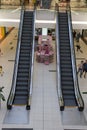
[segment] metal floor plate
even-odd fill
[[[63,124],[66,125],[87,125],[87,122],[84,116],[84,113],[77,110],[79,109],[76,108],[64,108],[66,109],[62,112],[61,112]]]
[[[30,111],[26,110],[26,106],[13,106],[11,110],[7,110],[4,120],[3,124],[4,123],[5,124],[27,124],[29,121],[29,112]]]

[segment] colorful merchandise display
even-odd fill
[[[52,37],[51,36],[47,36],[47,38],[42,39],[44,38],[40,35],[38,40],[38,44],[36,48],[36,61],[40,63],[45,63],[43,64],[50,65],[48,64],[53,62],[54,55],[52,43]]]

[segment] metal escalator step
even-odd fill
[[[31,42],[30,44],[29,40],[25,40],[21,42],[22,47],[23,46],[26,46],[30,48],[31,46]]]
[[[62,83],[62,86],[66,87],[67,86],[73,86],[73,81],[62,81],[61,85]]]
[[[15,99],[17,99],[20,100],[18,99],[22,100],[26,100],[28,96],[23,96],[25,95],[21,96],[16,96]]]
[[[68,32],[69,31],[68,28],[59,28],[59,32],[62,31],[60,32],[67,31]]]
[[[65,49],[67,48],[61,48],[60,46],[60,56],[62,52],[67,53],[67,52],[71,54],[70,52],[71,52],[70,48]]]
[[[61,62],[61,64],[65,64],[68,65],[66,64],[71,65],[71,61],[67,60],[61,60],[60,64]]]
[[[21,44],[29,44],[29,40],[25,39],[22,39],[21,42]],[[31,36],[30,39],[32,38]],[[31,44],[30,43],[30,45],[31,45]]]
[[[25,82],[23,81],[28,82],[29,78],[28,80],[28,77],[17,77],[17,81],[21,81]]]
[[[70,42],[69,37],[65,37],[60,35],[60,45],[62,45],[63,41],[69,42],[69,40]]]
[[[62,44],[60,47],[60,49],[64,50],[69,49],[70,51],[70,46],[69,45],[64,47]]]
[[[65,68],[68,69],[66,68],[72,69],[72,66],[69,64],[61,64],[60,68],[61,66],[61,68]]]
[[[62,33],[69,34],[69,32],[65,30],[62,32],[60,29],[59,33],[62,34]]]
[[[32,36],[32,34],[30,32],[26,37],[26,33],[25,35],[22,35],[22,40],[29,40],[29,42],[31,42]]]
[[[70,64],[66,64],[66,63],[65,64],[66,66],[63,66],[64,64],[62,64],[60,68],[61,68],[61,70],[63,73],[67,71],[67,72],[71,72],[72,73],[72,66]],[[69,68],[69,71],[68,71]],[[68,66],[66,67],[66,66]]]
[[[31,58],[29,57],[21,57],[20,55],[19,60],[26,61],[27,61]]]
[[[63,71],[61,75],[64,77],[66,76],[67,77],[71,76],[72,78],[72,73],[63,73]]]
[[[61,59],[60,65],[61,63],[61,68],[68,68],[65,66],[69,66],[69,68],[72,68],[72,66],[71,62],[66,61],[62,61]]]
[[[22,37],[29,37],[30,34],[32,34],[32,31],[28,31],[28,35],[27,33],[22,33]]]
[[[72,81],[73,83],[73,77],[67,76],[69,77],[63,76],[61,78],[62,81]]]
[[[24,73],[28,73],[29,72],[29,68],[24,68],[26,69],[22,68],[18,68],[18,74],[20,72]]]
[[[33,29],[30,24],[30,28],[28,25],[28,28],[23,25],[23,30],[22,30],[24,33],[30,31],[31,30],[32,32]]]
[[[19,64],[20,67],[29,68],[30,64],[29,66],[29,63],[25,62],[22,61],[21,64]],[[26,63],[27,63],[27,64],[26,65]]]
[[[30,29],[32,30],[29,29],[27,29],[31,27],[25,28],[24,26],[22,33],[23,34],[27,34],[27,32],[29,37],[30,37],[32,33],[29,34],[30,30],[32,32],[34,30]]]
[[[66,99],[64,100],[65,106],[77,106],[76,101],[73,99]]]
[[[60,46],[66,45],[70,46],[70,42],[69,39],[64,39],[60,38]]]
[[[70,52],[69,54],[67,53],[63,54],[65,53],[60,53],[61,58],[62,56],[65,57],[71,57],[71,56]]]
[[[69,37],[69,35],[68,31],[63,31],[63,33],[60,29],[59,33],[61,37],[62,36]],[[67,32],[67,33],[66,34],[66,32]]]
[[[22,52],[20,51],[20,57],[30,57],[31,56],[31,50],[29,50],[26,52],[26,50],[23,51]],[[25,52],[24,51],[25,51]]]
[[[66,73],[72,73],[72,69],[61,68],[61,72]]]
[[[32,24],[25,24],[23,25],[23,29],[26,28],[30,28],[28,30],[30,31],[32,28]]]
[[[74,99],[75,101],[75,96],[73,95],[63,95],[63,98],[66,99]]]
[[[30,41],[29,39],[28,44],[27,46],[26,44],[25,46],[25,42],[23,43],[22,41],[21,48],[29,48],[27,49],[31,48],[31,45],[28,45],[32,43]]]
[[[63,91],[63,95],[74,95],[74,91],[70,90],[63,90],[62,93]]]
[[[18,66],[18,72],[21,72],[19,71],[24,72],[28,72],[30,68],[28,65],[28,67],[20,66],[22,65]]]
[[[61,21],[61,24],[59,20],[59,22],[59,28],[63,27],[66,28],[68,27],[68,22],[63,21],[65,22],[63,24]]]
[[[18,100],[15,99],[13,104],[16,105],[26,105],[27,103],[27,98],[26,100],[24,99],[21,100],[19,99],[20,100],[16,99]]]
[[[25,61],[19,61],[19,65],[22,65],[20,64],[25,65],[26,65],[30,66],[30,62],[28,61],[23,62]]]
[[[21,95],[26,96],[28,95],[28,91],[17,91],[16,89],[15,96],[23,96]]]
[[[27,87],[17,86],[16,90],[19,91],[28,91],[28,87],[26,86]]]
[[[26,50],[26,51],[22,49],[21,48],[20,53],[29,53],[30,52],[30,48]]]
[[[17,82],[16,84],[19,86],[28,86],[28,82]]]
[[[26,73],[18,72],[17,76],[20,77],[18,76],[23,77],[25,76],[26,77],[30,76],[29,75],[29,73]]]
[[[73,92],[74,90],[73,86],[72,88],[68,86],[67,88],[62,88],[63,95],[66,95],[65,91],[70,91],[68,92],[72,91]],[[75,93],[73,93],[73,94],[74,94]]]
[[[59,17],[58,22],[59,20],[59,25],[62,24],[68,24],[68,19],[65,17]]]
[[[31,53],[20,53],[20,56],[25,57],[29,56],[28,57],[31,55],[29,54]]]
[[[66,60],[64,59],[69,60],[71,61],[71,57],[68,57],[62,56],[61,55],[60,60]]]

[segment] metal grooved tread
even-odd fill
[[[70,44],[69,33],[68,22],[68,18],[67,13],[63,12],[64,13],[60,12],[59,15],[59,19],[58,17],[59,23],[59,28],[60,44],[60,65],[61,71],[60,69],[61,73],[61,84],[62,90],[64,101],[65,106],[75,106],[77,105],[76,102],[74,90],[73,74],[72,69],[71,53]]]
[[[33,29],[33,20],[34,20],[33,16],[33,12],[31,11],[32,12],[25,11],[24,14],[23,22],[22,31],[21,41],[20,52],[19,57],[18,70],[16,83],[16,87],[15,96],[13,104],[20,105],[26,105],[27,103],[29,91],[30,73],[31,64],[30,61],[31,63],[32,47],[31,43],[33,40],[33,33],[32,35]]]

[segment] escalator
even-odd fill
[[[77,106],[76,100],[75,99],[74,88],[73,75],[72,68],[71,55],[70,42],[69,35],[68,22],[67,13],[59,13],[59,26],[60,42],[60,62],[61,66],[60,64],[61,76],[61,84],[63,96],[64,100],[65,106]]]
[[[60,76],[59,80],[60,79],[59,83],[60,83],[61,94],[60,94],[61,96],[59,98],[61,99],[62,96],[62,98],[60,105],[61,103],[62,105],[63,106],[59,108],[62,110],[65,108],[63,107],[77,107],[78,105],[79,110],[82,111],[84,107],[83,102],[84,101],[81,101],[82,105],[80,107],[79,103],[80,104],[78,100],[78,99],[81,100],[81,98],[80,91],[78,91],[78,87],[76,86],[75,82],[78,82],[74,80],[74,76],[73,67],[75,65],[71,64],[73,63],[72,53],[70,52],[72,51],[71,46],[72,46],[70,42],[71,42],[70,35],[71,32],[71,37],[72,35],[72,30],[70,31],[69,22],[68,12],[58,12],[58,18],[57,16],[58,24],[59,44],[58,46],[59,50],[58,49],[59,53],[59,59],[58,59],[60,64],[59,65],[59,69],[58,69],[60,72]],[[77,90],[78,92],[80,94],[77,94]],[[74,58],[75,60],[75,57]]]
[[[32,48],[33,36],[33,32],[34,16],[34,12],[32,11],[24,11],[23,15],[23,19],[22,30],[21,39],[19,55],[18,64],[17,73],[15,86],[15,90],[13,94],[14,95],[13,97],[12,104],[10,102],[10,101],[12,94],[12,90],[11,90],[8,100],[7,108],[10,109],[11,109],[12,106],[10,105],[14,104],[12,105],[27,105],[28,101],[30,88],[31,76],[31,70],[32,54]],[[30,106],[26,107],[29,109],[30,109]]]

